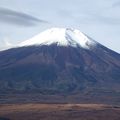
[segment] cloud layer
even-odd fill
[[[23,26],[27,26],[25,27],[29,26],[27,27],[32,26],[33,26],[39,23],[47,23],[47,21],[43,20],[42,20],[31,15],[25,14],[27,13],[19,12],[9,9],[5,8],[0,8],[0,22],[3,22],[9,24]]]

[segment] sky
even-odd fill
[[[6,49],[10,47],[11,46],[15,46],[23,41],[27,40],[43,31],[52,27],[59,27],[74,28],[78,29],[100,43],[113,50],[119,53],[120,53],[120,13],[119,15],[120,9],[120,0],[0,0],[0,50]]]

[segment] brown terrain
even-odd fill
[[[120,107],[116,106],[107,105],[101,104],[1,104],[0,107],[0,120],[120,120]]]

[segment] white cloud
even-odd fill
[[[0,41],[1,44],[0,49],[1,50],[3,50],[11,48],[15,46],[15,44],[12,44],[10,41],[9,37],[4,37],[3,40]]]

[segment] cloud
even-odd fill
[[[6,36],[3,40],[3,41],[6,47],[7,46],[8,47],[13,46],[12,43],[9,42],[9,38],[7,37]]]
[[[120,5],[120,1],[117,1],[113,3],[112,7],[119,7]]]
[[[0,47],[0,51],[8,49],[14,47],[15,45],[10,42],[10,38],[8,37],[4,37],[0,42],[1,46]]]
[[[0,8],[0,22],[4,22],[4,23],[16,25],[28,27],[31,26],[35,26],[36,24],[43,23],[49,23],[47,21],[43,20],[42,20],[31,15],[26,14],[26,13],[14,11],[14,10],[4,8]]]

